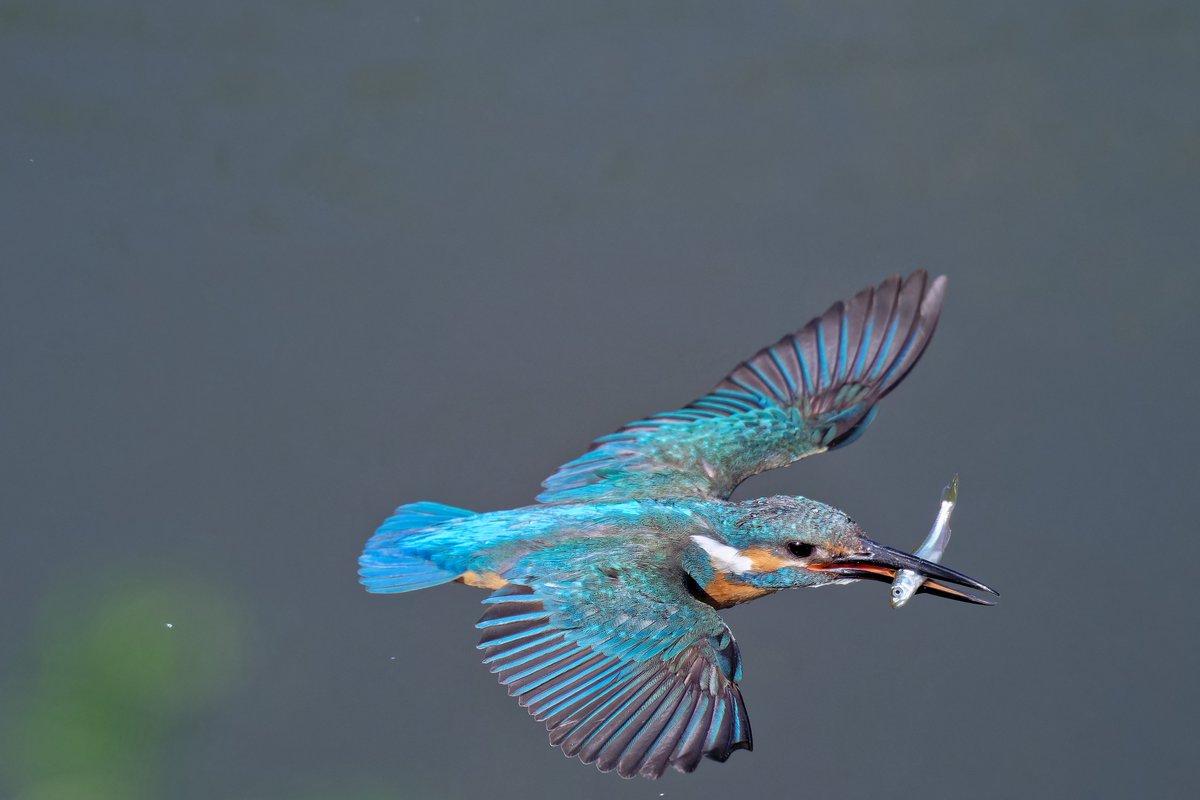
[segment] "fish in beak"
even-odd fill
[[[968,587],[998,596],[998,592],[978,581],[957,571],[907,553],[883,545],[863,537],[857,550],[827,561],[808,565],[810,569],[831,574],[839,579],[854,580],[870,579],[891,583],[895,580],[897,573],[902,570],[912,571],[926,580],[917,591],[981,605],[994,605],[992,601],[976,597],[945,585],[949,583]]]

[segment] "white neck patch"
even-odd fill
[[[719,572],[745,573],[752,570],[752,561],[737,549],[706,536],[693,534],[690,538],[706,552],[714,569]]]

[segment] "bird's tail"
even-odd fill
[[[377,530],[367,544],[359,560],[360,581],[370,593],[396,593],[431,587],[454,580],[460,574],[443,569],[405,545],[405,540],[417,533],[425,531],[449,521],[471,516],[476,512],[433,502],[424,501],[400,506]]]

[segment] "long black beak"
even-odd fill
[[[845,579],[867,579],[892,582],[899,570],[910,570],[928,578],[934,578],[996,595],[1000,594],[984,584],[957,571],[863,538],[861,542],[859,551],[838,557],[828,562],[810,564],[809,568],[833,574]],[[953,599],[986,604],[990,603],[933,582],[926,582],[920,590]]]

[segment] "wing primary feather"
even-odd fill
[[[870,347],[872,326],[873,322],[872,313],[876,293],[873,288],[859,293],[851,303],[851,312],[858,318],[853,323],[852,330],[857,332],[857,341],[853,348],[855,353],[854,364],[850,371],[850,377],[857,379],[861,377],[866,355]]]
[[[866,359],[864,379],[870,380],[870,373],[885,347],[885,340],[889,324],[892,318],[900,286],[900,279],[898,275],[892,275],[877,288],[875,294],[875,303],[872,311],[871,320],[872,336]]]
[[[573,642],[568,642],[562,645],[543,652],[534,657],[500,669],[501,680],[508,685],[518,685],[523,679],[537,675],[552,667],[568,656],[572,656],[580,652],[580,648]]]
[[[700,692],[692,717],[684,734],[680,739],[670,759],[673,767],[680,772],[689,773],[695,770],[703,755],[702,745],[706,736],[712,713],[712,701],[708,694]]]
[[[810,397],[813,393],[813,385],[804,354],[801,348],[801,344],[797,336],[793,335],[789,337],[798,363],[804,388],[804,394]]]
[[[734,377],[730,377],[729,380],[736,385],[746,393],[756,397],[761,397],[765,394],[760,389],[756,388],[739,378]]]
[[[530,621],[546,617],[548,615],[543,611],[535,611],[527,613],[514,615],[501,619],[495,619],[487,618],[487,614],[475,627],[484,628],[524,621]],[[500,609],[502,607],[498,606],[492,610]]]
[[[581,750],[596,732],[613,716],[615,703],[617,711],[636,695],[654,675],[647,671],[643,671],[633,679],[617,686],[596,700],[591,708],[585,707],[584,711],[590,712],[570,732],[562,742],[563,752],[570,756],[580,755],[586,764],[591,762],[581,755]]]
[[[668,684],[667,675],[659,675],[612,716],[581,753],[585,755],[594,754],[597,768],[606,772],[615,768],[625,746],[639,728],[639,724],[650,717],[661,703]]]
[[[822,348],[818,347],[818,341],[816,332],[819,327],[819,319],[811,322],[796,337],[800,352],[803,356],[805,363],[810,367],[812,386],[805,394],[810,399],[820,394],[823,387],[823,380],[821,360],[821,352]]]
[[[660,703],[639,727],[635,735],[631,737],[621,752],[617,764],[617,772],[624,777],[632,777],[644,766],[651,750],[673,718],[677,709],[682,703],[687,692],[685,685],[681,682],[676,682]]]
[[[649,744],[653,742],[679,701],[683,690],[682,684],[667,680],[656,689],[637,712],[627,720],[604,747],[602,757],[606,764],[611,764],[622,777],[632,777],[640,766]]]
[[[890,350],[898,325],[898,320],[893,309],[893,313],[889,318],[886,329],[885,335],[868,376],[870,380],[875,380],[887,362],[886,356]]]
[[[895,358],[887,372],[881,378],[880,383],[885,385],[889,383],[892,377],[904,364],[909,353],[920,340],[921,327],[919,323],[913,326],[900,351]]]
[[[777,402],[784,403],[788,402],[789,396],[781,390],[771,379],[759,365],[752,361],[745,364],[747,366],[767,391],[764,393],[776,399]]]
[[[877,379],[882,371],[891,361],[890,353],[897,333],[901,324],[910,325],[910,317],[915,314],[925,283],[925,274],[919,270],[911,276],[899,288],[889,321],[887,337],[877,357],[871,373],[872,379]]]
[[[543,625],[519,630],[507,635],[493,638],[485,640],[481,640],[480,647],[499,646],[511,643],[535,634],[539,634],[556,629],[554,625],[548,623]]]
[[[540,659],[566,644],[565,638],[561,634],[555,633],[539,638],[544,646],[531,652],[527,652],[533,645],[525,645],[484,659],[483,663],[488,664],[492,672],[509,671],[536,659]]]
[[[578,749],[574,741],[583,738],[585,731],[580,729],[586,725],[589,729],[602,722],[604,718],[596,719],[594,713],[619,694],[627,690],[629,677],[627,670],[622,669],[599,685],[595,697],[581,698],[584,702],[572,704],[557,711],[545,720],[549,733],[549,740],[552,745],[562,747],[565,755],[574,757]],[[577,734],[570,747],[564,747],[564,742],[574,734]]]
[[[611,684],[622,664],[619,660],[611,658],[599,664],[596,668],[587,670],[561,687],[557,686],[547,689],[530,699],[530,708],[537,707],[539,714],[543,715],[548,727],[555,727],[560,720],[559,713],[576,706]]]
[[[720,398],[708,397],[695,401],[694,405],[716,411],[720,411],[724,414],[734,414],[746,410],[732,401]]]
[[[841,382],[846,378],[847,363],[848,335],[848,322],[846,309],[844,307],[839,310],[838,352],[837,365],[835,372],[835,380]]]
[[[562,632],[554,629],[552,632],[516,640],[507,644],[480,644],[478,649],[485,649],[487,653],[483,663],[489,664],[525,650],[531,647],[539,646],[556,638],[562,638]]]
[[[816,344],[816,352],[818,363],[818,391],[829,384],[827,361],[825,356],[824,327],[822,320],[818,320],[815,326]]]
[[[645,669],[634,669],[630,663],[624,662],[623,669],[618,672],[616,679],[611,686],[586,704],[570,717],[572,731],[581,744],[585,737],[608,719],[614,703],[618,703],[645,684],[654,675]]]
[[[571,674],[565,675],[555,683],[525,698],[527,707],[548,718],[567,705],[572,704],[586,696],[592,696],[608,683],[604,680],[620,669],[621,663],[619,659],[599,653],[600,659],[594,663],[588,662],[582,665]]]
[[[783,361],[777,350],[777,345],[769,347],[767,352],[780,376],[782,377],[788,388],[788,394],[782,399],[786,401],[795,398],[797,393],[797,386],[795,380],[788,367]]]
[[[821,356],[822,364],[822,382],[824,390],[828,391],[837,385],[840,339],[840,321],[844,308],[844,303],[840,301],[829,308],[816,322],[816,327],[819,335],[818,350]]]
[[[513,679],[509,686],[515,694],[523,694],[532,691],[561,676],[568,673],[577,668],[598,664],[604,657],[584,650],[582,654],[569,663],[563,664],[556,662],[547,665],[540,670],[528,674],[524,677],[517,679]]]
[[[669,764],[671,756],[684,733],[686,724],[691,717],[699,695],[698,689],[692,688],[685,692],[673,714],[648,751],[640,771],[643,777],[655,779],[661,776]]]
[[[902,351],[896,358],[882,381],[884,386],[881,396],[885,395],[901,381],[921,356],[931,340],[938,321],[945,290],[945,276],[935,279],[921,300],[913,325],[911,334]]]
[[[742,392],[736,392],[731,390],[718,388],[706,396],[709,397],[716,397],[739,405],[743,411],[749,411],[762,407],[756,396]]]
[[[651,702],[654,695],[665,679],[666,675],[651,673],[650,679],[627,697],[623,701],[605,720],[596,730],[589,735],[579,753],[580,758],[587,764],[599,759],[606,746],[635,714],[647,703]],[[603,764],[596,764],[603,771],[610,771],[613,767],[606,758]]]
[[[733,739],[731,746],[735,749],[753,750],[753,743],[749,720],[744,704],[741,699],[739,691],[734,685],[726,688],[726,694],[734,710],[733,723]]]
[[[705,755],[715,760],[722,761],[726,760],[731,752],[729,748],[731,727],[731,719],[730,710],[725,697],[719,697],[715,700],[713,715],[703,749]]]

